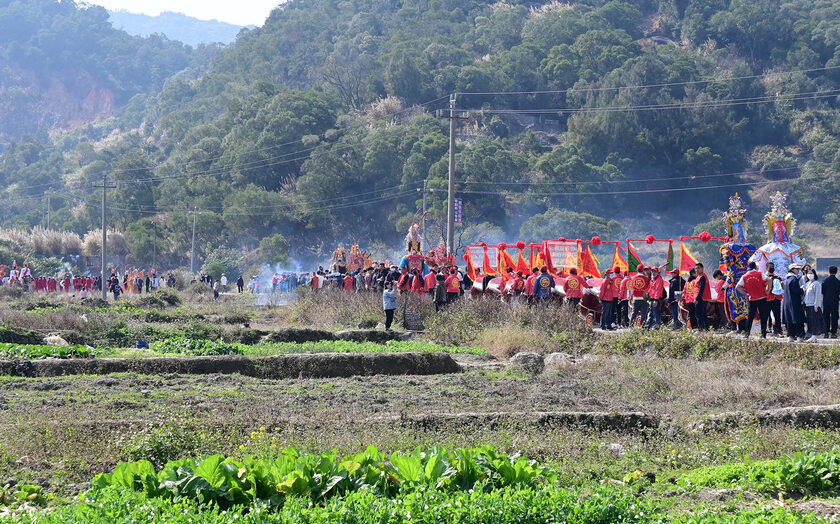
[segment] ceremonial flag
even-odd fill
[[[530,264],[530,269],[536,268],[540,268],[544,265],[544,261],[542,255],[542,251],[540,247],[532,245],[531,247]]]
[[[628,268],[628,272],[632,273],[636,273],[638,265],[642,264],[641,260],[638,254],[637,254],[635,246],[634,247],[632,243],[628,242],[628,255],[627,260]]]
[[[516,269],[515,265],[511,256],[507,253],[506,249],[499,248],[499,270],[504,280],[509,280],[507,279],[512,278],[509,274],[507,270],[509,268]]]
[[[466,272],[469,277],[471,281],[475,281],[475,269],[473,265],[472,259],[468,250],[464,256],[466,264]]]
[[[612,268],[619,267],[623,273],[628,271],[628,264],[621,255],[620,250],[620,246],[617,242],[616,245],[615,250],[611,266]]]
[[[487,247],[484,247],[483,264],[482,270],[483,274],[488,275],[494,276],[498,273],[492,266],[489,259]]]
[[[591,251],[591,247],[587,246],[586,250],[581,254],[582,276],[589,276],[593,278],[601,278],[601,274],[598,267],[599,260],[597,258]]]
[[[674,269],[674,260],[673,239],[669,244],[669,249],[666,262],[666,271],[669,272]]]
[[[696,266],[697,262],[696,258],[689,252],[683,240],[681,240],[680,243],[681,250],[680,255],[680,265],[679,269],[681,274],[688,274],[690,270]]]
[[[516,264],[516,270],[522,272],[525,277],[530,273],[530,269],[527,263],[524,258],[522,249],[520,249],[519,252]]]

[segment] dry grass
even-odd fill
[[[526,304],[518,303],[505,304],[497,300],[461,300],[444,309],[441,313],[433,316],[426,323],[427,331],[426,335],[431,341],[443,344],[486,347],[494,354],[502,358],[514,354],[518,348],[544,353],[559,351],[579,353],[588,351],[595,336],[582,317],[568,308],[548,307],[530,307]]]
[[[572,364],[560,373],[568,376],[587,377],[593,394],[610,398],[619,405],[637,405],[642,409],[656,413],[679,414],[685,417],[692,413],[739,409],[750,410],[809,405],[826,405],[840,402],[840,373],[836,370],[808,370],[773,359],[761,364],[751,364],[725,359],[702,361],[664,358],[653,355],[638,355],[631,357],[593,355]]]
[[[41,255],[55,256],[59,255],[80,254],[82,250],[82,242],[80,236],[72,232],[47,229],[37,225],[29,232],[19,229],[0,229],[0,239],[10,242],[19,250]]]
[[[101,254],[101,247],[102,229],[90,231],[86,233],[82,241],[82,251],[84,255],[93,256]],[[108,230],[108,249],[110,254],[121,256],[127,255],[130,251],[125,236],[120,232]]]

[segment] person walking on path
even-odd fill
[[[552,291],[555,286],[555,280],[548,272],[548,267],[544,265],[541,269],[540,274],[536,279],[534,285],[534,292],[536,303],[547,307],[552,295]]]
[[[838,320],[838,313],[840,309],[840,279],[836,277],[838,269],[837,266],[829,266],[829,275],[822,284],[823,304],[823,311],[826,333],[826,338],[837,338]]]
[[[711,300],[711,289],[708,277],[705,273],[703,264],[699,263],[695,265],[696,275],[697,294],[696,305],[697,329],[704,332],[709,330],[707,307],[707,303]]]
[[[658,266],[651,269],[653,275],[649,286],[650,308],[650,312],[647,323],[645,327],[649,330],[658,330],[661,324],[662,304],[662,299],[664,295],[664,280],[661,275],[661,270]]]
[[[800,278],[801,266],[797,264],[791,264],[788,273],[785,278],[785,295],[783,301],[783,315],[787,326],[789,339],[792,342],[799,338],[806,341],[804,329],[804,310],[802,306],[804,291],[800,284]],[[813,337],[814,341],[817,337]]]
[[[599,292],[599,297],[601,300],[602,308],[600,320],[600,328],[603,330],[611,330],[615,329],[612,323],[614,318],[613,303],[614,288],[612,283],[613,275],[611,270],[608,270],[605,274],[605,278],[601,285]]]
[[[806,312],[806,318],[808,329],[806,335],[809,339],[813,338],[815,342],[817,337],[822,334],[825,330],[823,326],[823,316],[822,312],[823,304],[822,285],[815,270],[809,268],[806,273],[806,280],[805,291],[803,299]]]
[[[436,277],[436,282],[433,288],[433,295],[436,312],[439,312],[442,307],[447,303],[447,289],[446,280],[443,274],[438,274]]]
[[[678,330],[683,327],[680,319],[679,303],[685,287],[685,281],[680,274],[680,269],[675,269],[671,272],[672,277],[669,283],[668,296],[669,305],[673,321],[673,329]]]
[[[650,282],[649,275],[649,269],[641,264],[637,266],[637,273],[630,281],[629,287],[631,291],[633,303],[633,312],[629,323],[631,328],[637,326],[637,318],[641,319],[638,325],[643,327],[647,319],[648,311],[648,304],[645,296],[648,294]]]
[[[749,301],[748,316],[746,320],[746,328],[744,334],[746,338],[750,337],[755,316],[757,311],[760,319],[761,329],[761,338],[766,338],[769,315],[769,309],[767,301],[767,296],[768,288],[772,285],[772,281],[758,270],[755,262],[749,262],[748,271],[744,274],[736,285],[736,289],[742,293],[748,295]]]
[[[383,306],[385,314],[385,329],[387,332],[391,332],[391,326],[393,322],[395,310],[397,309],[397,290],[395,289],[393,280],[385,283],[385,288],[383,292]]]
[[[237,279],[237,283],[238,293],[242,293],[244,288],[244,280],[241,274]]]
[[[583,295],[583,289],[591,288],[584,278],[578,276],[576,268],[571,268],[569,277],[567,277],[563,286],[567,302],[567,303],[573,310],[577,310]]]
[[[778,337],[783,337],[782,326],[781,304],[784,294],[784,289],[781,277],[775,274],[775,264],[769,261],[766,265],[766,270],[765,275],[771,282],[767,297],[768,307],[772,319],[771,323],[774,335]]]

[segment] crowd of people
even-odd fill
[[[546,305],[553,300],[555,287],[561,281],[565,304],[585,314],[598,312],[582,303],[585,293],[597,294],[600,305],[600,329],[608,331],[623,328],[661,329],[671,318],[670,329],[677,330],[688,328],[700,331],[714,330],[749,337],[755,321],[760,322],[760,337],[766,337],[771,329],[774,336],[813,342],[821,335],[836,339],[840,301],[840,280],[836,277],[837,267],[831,267],[827,278],[821,280],[812,266],[792,264],[786,276],[776,275],[772,261],[762,274],[752,262],[747,273],[736,283],[728,283],[723,272],[716,268],[710,276],[700,262],[687,273],[679,270],[665,271],[663,267],[639,265],[633,274],[618,267],[607,270],[597,292],[590,278],[579,275],[574,267],[561,280],[551,274],[547,267],[535,268],[528,274],[510,269],[501,281],[497,296],[504,302],[518,301],[532,305]],[[374,266],[347,273],[326,273],[322,267],[308,277],[308,283],[314,291],[327,288],[353,292],[382,292],[386,331],[391,329],[399,295],[411,294],[427,297],[438,310],[473,290],[474,280],[455,266],[445,267],[432,266],[425,276],[418,270],[379,263]],[[732,286],[749,299],[749,312],[738,323],[730,321],[725,305],[727,292]],[[484,291],[496,276],[476,272],[475,279]]]

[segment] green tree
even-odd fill
[[[522,226],[520,230],[520,237],[527,242],[540,242],[544,240],[556,239],[562,237],[570,239],[588,239],[594,236],[599,236],[606,240],[616,238],[622,231],[622,225],[615,220],[608,219],[587,213],[553,208],[544,213],[532,216]]]
[[[289,254],[290,247],[288,242],[284,236],[280,234],[276,234],[270,237],[266,237],[261,240],[259,246],[259,252],[260,260],[273,266],[277,264],[284,264],[288,263],[290,259]]]

